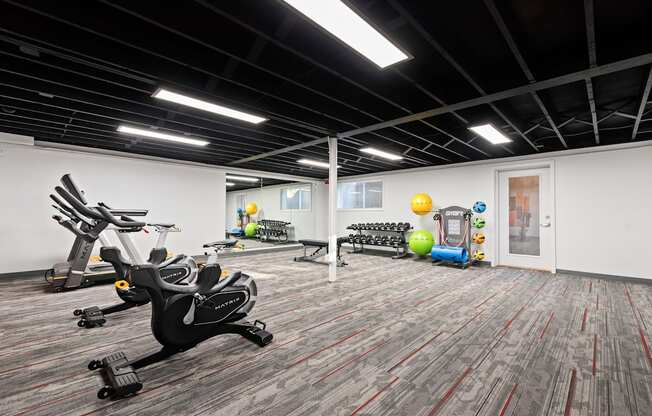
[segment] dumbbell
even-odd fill
[[[377,234],[374,238],[374,244],[379,245],[383,244],[382,243],[382,236],[378,235]]]

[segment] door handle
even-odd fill
[[[551,223],[549,222],[545,223],[540,223],[540,226],[546,228],[547,228],[551,226]]]

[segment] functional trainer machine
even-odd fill
[[[135,394],[144,387],[138,375],[137,370],[166,359],[176,354],[192,348],[204,341],[221,334],[238,334],[261,347],[270,344],[274,336],[265,329],[266,325],[258,320],[252,323],[242,321],[254,307],[257,297],[256,282],[249,276],[237,271],[220,281],[221,269],[213,255],[205,265],[194,282],[187,285],[176,285],[165,282],[161,277],[157,267],[144,261],[135,248],[130,233],[138,232],[147,224],[127,218],[117,218],[106,208],[100,206],[93,208],[93,218],[99,220],[104,219],[120,230],[119,237],[131,260],[129,279],[133,287],[147,291],[152,301],[151,327],[153,335],[162,346],[161,350],[133,361],[129,360],[123,352],[115,352],[105,358],[89,361],[88,370],[100,370],[106,383],[97,393],[99,399],[120,398]]]
[[[299,257],[295,257],[293,261],[305,261],[314,262],[320,264],[327,264],[329,263],[318,261],[318,259],[327,255],[329,251],[329,245],[327,241],[321,240],[298,240],[303,245],[304,255]],[[342,267],[348,264],[343,259],[341,255],[341,248],[342,244],[349,241],[349,237],[339,237],[337,240],[337,266]],[[315,249],[311,254],[308,254],[308,249]]]
[[[448,264],[458,266],[465,268],[472,264],[476,260],[470,255],[472,248],[471,234],[473,210],[458,206],[450,206],[437,210],[434,216],[437,241],[433,247],[431,253],[431,257],[434,262]]]

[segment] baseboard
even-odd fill
[[[561,269],[557,269],[557,273],[570,274],[585,277],[595,278],[598,279],[611,280],[628,283],[637,283],[641,284],[652,285],[652,278],[649,279],[636,277],[620,276],[616,275],[595,273]]]
[[[48,269],[44,269],[40,270],[35,270],[18,272],[4,273],[0,273],[0,279],[10,279],[30,277],[39,276],[39,275],[42,277]]]

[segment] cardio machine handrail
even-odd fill
[[[97,235],[102,231],[104,227],[98,232],[85,232],[78,228],[74,221],[70,220],[65,220],[61,217],[57,215],[53,215],[52,218],[56,221],[62,226],[72,232],[72,233],[86,241],[91,242],[95,241],[97,239]]]
[[[77,222],[81,221],[81,219],[76,211],[62,201],[56,196],[50,193],[50,198],[56,203],[51,205],[55,209],[69,218]]]
[[[77,199],[85,205],[88,203],[84,196],[84,192],[79,189],[76,184],[72,178],[70,174],[64,174],[60,180],[66,190]]]
[[[98,202],[98,206],[101,206],[107,209],[114,215],[137,216],[146,216],[150,212],[146,209],[115,209],[102,202]]]
[[[55,191],[67,202],[78,212],[82,213],[85,216],[95,220],[104,220],[104,217],[95,210],[88,207],[79,200],[69,192],[65,189],[59,186],[55,186]]]
[[[102,219],[103,219],[114,225],[119,228],[124,228],[133,229],[142,228],[146,226],[145,222],[136,221],[128,217],[122,215],[120,219],[115,217],[113,213],[108,209],[101,205],[95,208],[101,215]]]

